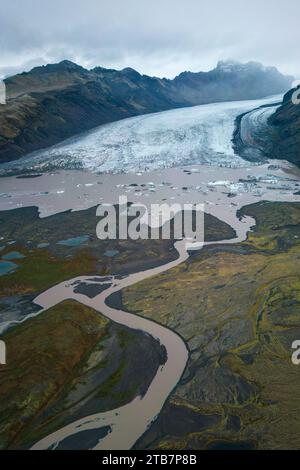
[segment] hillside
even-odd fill
[[[283,158],[299,166],[300,166],[300,105],[293,104],[292,100],[292,96],[295,90],[293,88],[284,96],[283,103],[269,119],[269,123],[273,131],[273,140],[271,150],[269,153],[273,158]]]

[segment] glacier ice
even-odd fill
[[[60,144],[24,157],[17,161],[2,165],[2,171],[15,172],[29,170],[49,171],[61,168],[79,168],[89,170],[93,172],[123,173],[134,172],[138,175],[142,172],[184,165],[203,163],[231,167],[239,167],[248,166],[250,164],[234,153],[232,142],[235,120],[237,116],[267,103],[271,103],[281,100],[279,96],[257,100],[217,103],[177,109],[125,119],[120,121],[103,125],[90,131],[67,140]]]

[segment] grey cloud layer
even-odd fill
[[[161,76],[173,76],[183,70],[207,70],[213,67],[219,59],[258,60],[267,65],[276,65],[284,72],[300,76],[300,66],[297,61],[300,38],[300,29],[297,23],[300,16],[300,2],[296,0],[251,0],[205,0],[109,0],[14,0],[7,2],[0,0],[0,75],[13,73],[42,63],[55,62],[65,58],[76,61],[88,67],[98,65],[117,68],[131,66],[144,73]]]

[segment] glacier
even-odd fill
[[[274,96],[257,100],[214,103],[138,116],[103,125],[84,133],[71,138],[59,144],[23,157],[19,160],[2,165],[1,174],[15,174],[29,170],[44,171],[59,169],[83,169],[98,173],[117,173],[142,172],[193,164],[208,164],[216,166],[237,167],[249,166],[249,162],[237,155],[233,149],[232,142],[235,120],[238,116],[266,104],[280,103],[282,96]]]

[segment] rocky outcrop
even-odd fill
[[[268,153],[270,157],[288,160],[300,167],[300,104],[294,104],[292,98],[293,94],[295,93],[295,89],[292,89],[284,96],[283,103],[269,119],[269,123],[272,128],[272,142],[271,149]]]
[[[16,159],[35,150],[49,146],[73,135],[105,123],[136,115],[160,111],[180,107],[202,104],[210,102],[259,98],[266,95],[284,92],[290,85],[292,78],[281,75],[276,69],[251,62],[247,64],[220,62],[213,71],[196,73],[184,72],[173,80],[163,79],[142,75],[129,67],[119,71],[97,67],[89,71],[69,61],[35,68],[31,71],[5,79],[8,100],[6,105],[0,105],[0,162]]]

